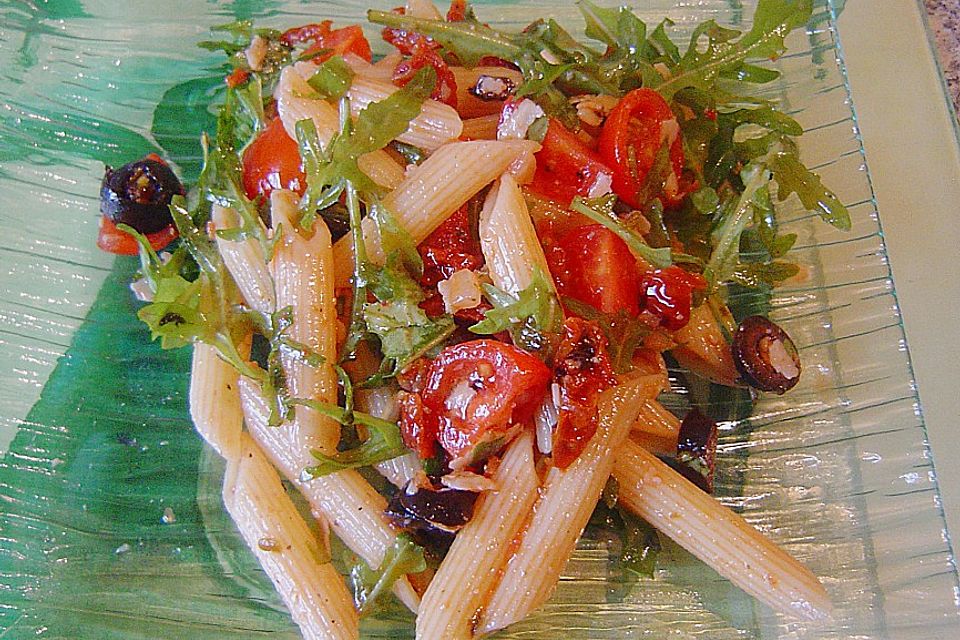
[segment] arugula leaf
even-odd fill
[[[673,264],[670,247],[654,248],[648,245],[641,235],[630,229],[622,223],[613,210],[613,204],[617,196],[609,195],[588,200],[580,196],[575,197],[571,205],[571,209],[606,227],[622,238],[636,254],[651,264],[659,268],[664,268]]]
[[[732,281],[743,286],[755,288],[764,285],[773,286],[796,275],[799,271],[799,267],[795,264],[775,261],[773,262],[740,264],[731,275]]]
[[[200,281],[189,282],[178,275],[161,279],[157,283],[153,301],[138,311],[138,318],[150,328],[151,338],[155,340],[159,338],[163,349],[171,349],[185,346],[208,334],[207,320],[200,310]]]
[[[390,590],[393,584],[404,575],[424,571],[427,567],[422,548],[414,543],[407,534],[400,534],[391,547],[387,549],[383,561],[375,572],[362,562],[358,563],[350,572],[350,579],[353,587],[355,603],[361,615],[368,613],[376,601]]]
[[[557,332],[562,322],[562,315],[552,281],[541,269],[536,268],[529,286],[519,292],[519,296],[514,296],[489,284],[484,284],[484,290],[493,307],[485,312],[483,320],[468,328],[472,333],[483,335],[490,335],[509,330],[513,330],[530,319],[534,328],[551,333]]]
[[[354,73],[341,56],[333,56],[318,66],[313,76],[308,80],[308,84],[315,90],[321,99],[339,99],[344,95],[351,85]]]
[[[367,437],[359,446],[328,456],[314,449],[311,454],[318,460],[318,464],[305,469],[302,476],[307,480],[331,474],[342,470],[370,466],[404,455],[409,451],[403,444],[399,428],[396,424],[362,412],[350,411],[334,404],[305,399],[290,399],[289,405],[309,408],[344,425],[357,424],[366,427],[368,431]]]
[[[796,144],[785,138],[780,147],[769,160],[768,165],[778,186],[777,198],[781,202],[792,193],[796,193],[807,210],[816,212],[824,221],[843,231],[849,231],[852,225],[851,219],[848,211],[835,194],[824,186],[819,177],[804,166],[800,160]]]
[[[384,254],[389,255],[395,253],[400,256],[403,266],[418,279],[423,274],[423,264],[422,259],[412,238],[407,230],[402,227],[393,214],[378,198],[374,197],[368,206],[368,217],[373,220],[377,228],[381,246]]]
[[[621,374],[631,371],[633,367],[632,362],[635,353],[644,338],[651,333],[651,328],[647,324],[629,315],[623,308],[615,314],[603,313],[591,305],[570,297],[564,296],[563,301],[564,306],[572,313],[587,320],[595,322],[604,333],[608,341],[607,351],[612,365],[616,373]]]

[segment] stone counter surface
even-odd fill
[[[954,107],[956,113],[960,112],[960,0],[925,0],[925,4],[931,29],[934,33],[941,66]]]

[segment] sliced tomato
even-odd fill
[[[455,272],[462,269],[478,270],[484,263],[480,242],[471,229],[467,203],[451,215],[417,247],[423,261],[424,267],[421,285],[425,287],[432,287],[442,280],[449,278]]]
[[[248,80],[250,73],[249,71],[238,68],[232,71],[225,79],[226,84],[231,88],[235,88],[243,84]]]
[[[536,405],[542,400],[551,376],[550,370],[541,360],[514,346],[494,340],[482,339],[450,346],[442,350],[430,365],[423,388],[416,398],[405,397],[401,405],[401,429],[406,443],[414,445],[421,457],[431,457],[430,443],[438,442],[451,458],[451,468],[459,468],[481,462],[507,443],[522,421],[529,419]]]
[[[423,36],[419,36],[419,40],[414,45],[411,52],[411,56],[400,61],[393,71],[392,80],[395,85],[404,86],[413,78],[417,71],[428,66],[432,67],[436,73],[436,81],[431,98],[457,108],[457,86],[455,77],[449,66],[439,54]]]
[[[567,129],[556,119],[550,118],[546,134],[543,140],[541,149],[536,153],[537,165],[533,181],[528,188],[567,207],[576,195],[587,197],[601,195],[604,190],[604,183],[611,184],[613,171],[602,159],[572,132]]]
[[[466,20],[468,6],[466,0],[452,0],[446,16],[446,22],[457,22]]]
[[[695,185],[683,180],[684,157],[678,122],[670,107],[660,94],[649,88],[640,88],[627,93],[613,109],[605,121],[598,140],[598,150],[601,157],[613,168],[613,191],[631,207],[639,207],[643,205],[639,198],[649,173],[655,163],[658,152],[664,144],[669,144],[669,155],[672,174],[667,180],[661,198],[667,206],[677,205]]]
[[[244,151],[242,161],[244,190],[249,198],[255,199],[259,196],[268,197],[273,189],[290,189],[302,195],[306,187],[306,179],[297,143],[286,132],[280,119],[275,117]]]
[[[320,63],[335,55],[355,54],[367,61],[372,61],[372,50],[359,25],[352,25],[337,29],[332,29],[332,22],[328,20],[320,23],[306,25],[288,30],[282,34],[280,40],[289,46],[293,46],[307,42],[313,42],[304,53],[304,58],[313,55],[314,62]]]
[[[560,390],[560,399],[558,424],[554,434],[552,455],[555,466],[564,470],[579,457],[596,432],[598,423],[597,406],[601,393],[615,384],[617,380],[607,353],[607,339],[596,324],[577,318],[569,318],[564,324],[563,337],[555,356],[555,380]]]
[[[660,317],[662,326],[670,330],[677,330],[687,325],[690,318],[693,291],[706,289],[707,283],[701,275],[689,272],[674,265],[667,268],[647,272],[642,275],[641,286],[644,304],[644,309]]]
[[[106,217],[101,215],[97,241],[97,245],[101,250],[118,255],[137,255],[139,251],[139,245],[131,235],[117,228],[116,224]],[[154,250],[158,251],[166,247],[178,237],[178,231],[173,224],[145,236]]]
[[[616,314],[621,308],[633,317],[640,313],[640,271],[637,262],[625,242],[614,233],[599,223],[574,228],[556,242],[549,245],[546,252],[549,264],[560,294],[588,304],[605,313]]]

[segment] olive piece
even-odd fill
[[[708,493],[713,493],[718,433],[717,424],[697,408],[693,408],[684,417],[679,430],[677,452],[676,457],[681,474]]]
[[[477,494],[472,492],[446,488],[435,491],[422,488],[410,495],[405,491],[401,491],[399,495],[399,501],[405,510],[415,517],[443,529],[454,530],[461,528],[469,522],[472,516]]]
[[[102,182],[100,211],[103,215],[116,224],[125,224],[144,234],[154,233],[167,227],[173,222],[169,207],[174,195],[185,195],[184,187],[170,168],[161,161],[147,158],[129,163],[115,170],[108,166]]]
[[[796,347],[786,332],[776,324],[763,316],[751,316],[744,319],[740,324],[733,339],[732,350],[733,359],[736,367],[747,384],[760,390],[782,394],[796,385],[800,377],[801,365]]]

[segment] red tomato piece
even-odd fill
[[[572,229],[547,250],[548,261],[560,294],[588,304],[605,313],[616,314],[621,308],[633,317],[640,313],[640,272],[637,261],[624,241],[601,224],[591,224]]]
[[[667,182],[662,198],[665,205],[676,206],[695,185],[680,183],[683,176],[684,156],[678,122],[668,104],[658,92],[647,88],[639,88],[625,95],[609,114],[602,128],[598,141],[598,151],[603,160],[613,167],[613,191],[631,207],[640,207],[645,203],[638,201],[638,196],[663,144],[670,143],[670,159],[673,176]]]
[[[466,0],[452,0],[446,16],[446,22],[457,22],[466,20],[467,8],[467,4]]]
[[[314,62],[320,63],[335,55],[355,54],[369,62],[372,58],[372,50],[359,25],[352,25],[337,29],[332,29],[332,22],[328,20],[322,22],[289,29],[281,35],[280,41],[290,47],[307,42],[313,43],[303,54],[308,57],[315,53]]]
[[[535,154],[537,161],[536,171],[530,189],[567,207],[575,196],[590,196],[595,187],[602,187],[602,181],[612,182],[613,172],[600,156],[554,118],[550,118],[546,134],[542,142],[542,148]]]
[[[420,69],[429,66],[436,71],[436,83],[430,97],[456,108],[457,104],[457,87],[455,77],[449,66],[438,53],[422,35],[419,40],[413,45],[411,57],[400,61],[393,71],[392,80],[394,84],[401,87],[406,85]]]
[[[449,346],[442,350],[430,365],[424,386],[417,399],[405,399],[401,406],[401,429],[407,442],[414,444],[421,457],[429,453],[429,441],[438,442],[451,457],[451,468],[459,468],[480,462],[506,444],[515,432],[517,424],[530,418],[535,407],[542,400],[551,376],[549,368],[536,357],[514,346],[491,339],[482,339]]]
[[[244,190],[251,200],[261,196],[268,198],[272,189],[290,189],[302,195],[306,187],[306,179],[297,143],[286,132],[280,119],[275,117],[244,151],[242,161]]]
[[[484,264],[482,253],[478,238],[471,232],[467,205],[464,205],[449,217],[417,247],[424,264],[424,271],[420,284],[425,287],[432,287],[442,280],[449,278],[455,272],[462,269],[477,270]]]
[[[564,334],[555,356],[555,380],[560,389],[559,420],[554,434],[552,455],[555,466],[564,470],[577,459],[597,431],[597,406],[601,392],[616,384],[617,380],[606,351],[607,339],[595,324],[578,318],[570,318],[564,324]]]
[[[679,330],[689,322],[693,291],[706,289],[707,284],[704,278],[698,274],[692,273],[674,265],[664,269],[659,269],[644,273],[641,280],[641,286],[645,309],[661,318],[661,325],[670,330]]]
[[[226,84],[231,88],[235,88],[245,83],[249,77],[250,73],[243,69],[237,68],[230,73],[225,79]]]
[[[117,228],[114,222],[104,216],[101,216],[97,241],[97,245],[101,250],[119,255],[139,255],[139,245],[131,235]],[[154,250],[158,251],[164,248],[179,236],[175,226],[171,225],[145,236]]]

